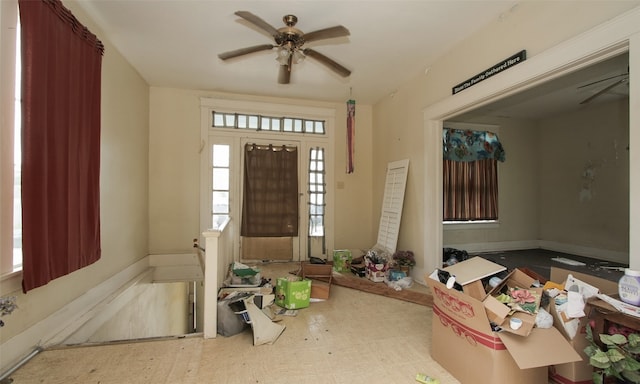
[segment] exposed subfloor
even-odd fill
[[[431,358],[430,353],[432,310],[428,307],[338,286],[332,286],[329,301],[311,303],[308,308],[300,309],[296,317],[283,317],[282,322],[287,328],[272,345],[253,346],[253,332],[249,329],[238,335],[205,340],[200,335],[185,338],[84,347],[69,347],[43,351],[12,375],[15,384],[44,383],[99,383],[103,384],[144,383],[297,383],[350,383],[415,383],[416,373],[426,373],[438,378],[442,384],[455,384],[460,383]],[[273,266],[261,266],[263,276],[280,277],[295,269],[297,265],[277,264]],[[414,289],[425,290],[429,288],[414,285]],[[273,267],[281,272],[268,272]]]

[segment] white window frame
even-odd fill
[[[0,134],[0,173],[1,177],[0,204],[0,277],[2,284],[0,291],[9,292],[20,288],[20,282],[22,275],[22,270],[14,270],[13,263],[13,215],[14,193],[14,174],[13,170],[14,142],[15,95],[16,55],[16,28],[18,17],[18,6],[15,0],[2,0],[0,4],[0,32],[2,43],[0,47],[0,100],[2,116]]]
[[[231,166],[230,184],[231,188],[230,217],[236,230],[234,232],[234,255],[239,255],[240,234],[239,234],[241,201],[239,197],[242,185],[241,175],[242,153],[242,143],[246,139],[299,142],[299,169],[307,173],[310,147],[321,147],[325,149],[326,182],[327,186],[325,224],[325,239],[327,253],[334,248],[334,199],[331,187],[334,183],[334,162],[333,133],[335,129],[335,109],[331,108],[252,101],[235,100],[201,97],[201,165],[200,232],[209,230],[211,218],[211,202],[210,149],[213,144],[231,144]],[[226,129],[212,126],[212,112],[258,114],[272,116],[282,116],[312,120],[325,120],[325,135],[312,134]],[[301,212],[301,229],[299,233],[300,242],[299,247],[301,258],[306,258],[308,227],[307,229],[308,214]],[[302,205],[307,206],[308,198],[306,177],[300,179]]]

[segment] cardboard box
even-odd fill
[[[333,269],[337,272],[349,272],[350,270],[352,259],[352,254],[350,250],[333,250]]]
[[[549,311],[554,317],[554,325],[564,336],[580,356],[582,360],[569,363],[555,365],[549,368],[549,378],[556,383],[569,384],[583,384],[592,383],[592,375],[593,369],[588,362],[588,357],[583,350],[590,344],[586,339],[586,329],[588,318],[584,317],[579,320],[578,331],[575,337],[570,338],[565,329],[552,301],[550,305]],[[550,281],[557,283],[565,283],[569,274],[582,281],[598,288],[601,293],[609,294],[617,292],[618,286],[616,282],[611,281],[589,275],[560,268],[552,267],[551,270]]]
[[[311,280],[305,279],[298,281],[291,281],[287,278],[283,277],[276,280],[276,289],[275,293],[276,297],[275,302],[278,306],[288,309],[299,309],[308,307],[310,303]]]
[[[451,266],[444,268],[450,275],[455,277],[456,282],[462,286],[465,293],[479,300],[484,300],[487,294],[481,279],[495,275],[506,270],[506,267],[492,262],[480,257],[473,257],[461,263],[457,263]]]
[[[370,280],[374,282],[382,282],[385,280],[387,272],[389,268],[389,264],[377,264],[373,262],[367,258],[365,258],[365,276]]]
[[[500,327],[505,331],[517,334],[523,336],[529,336],[535,325],[536,314],[519,312],[509,315],[511,309],[495,298],[500,292],[514,288],[528,289],[537,299],[536,303],[539,308],[541,298],[543,293],[543,288],[531,288],[536,280],[526,274],[518,269],[513,269],[497,286],[490,290],[487,297],[483,301],[490,320]],[[512,318],[517,318],[522,320],[522,326],[516,330],[511,329],[509,323]]]
[[[370,280],[374,282],[383,282],[385,278],[386,274],[386,272],[382,270],[375,270],[367,268],[366,271],[366,277]]]
[[[313,280],[311,284],[311,291],[310,295],[311,299],[321,300],[325,300],[329,299],[330,295],[330,284],[328,283],[316,280]]]
[[[533,328],[526,337],[509,332],[494,332],[490,324],[490,317],[495,316],[494,311],[500,312],[497,308],[487,309],[485,301],[493,306],[495,300],[490,294],[483,300],[475,298],[455,289],[448,289],[445,284],[426,276],[425,280],[431,289],[434,302],[433,308],[431,356],[462,383],[474,384],[480,382],[538,384],[548,382],[548,366],[576,361],[581,359],[556,328],[545,329]]]
[[[301,269],[302,277],[305,278],[312,279],[310,297],[313,299],[325,300],[329,298],[331,284],[332,282],[332,265],[328,264],[319,264],[303,263]]]

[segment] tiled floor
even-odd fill
[[[460,383],[431,358],[430,349],[432,310],[428,307],[332,285],[329,301],[311,303],[310,307],[299,310],[296,317],[283,317],[281,322],[287,328],[272,345],[253,346],[253,333],[249,330],[234,336],[205,340],[198,336],[176,339],[50,350],[41,353],[11,376],[15,383],[119,383],[297,383],[347,383],[351,384],[368,383],[415,383],[416,373],[426,373],[439,379],[441,384],[455,384]],[[262,266],[263,276],[280,277],[295,269],[293,265],[280,264],[273,266]],[[417,285],[416,289],[428,289]]]

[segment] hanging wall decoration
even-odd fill
[[[355,130],[355,100],[351,99],[347,101],[347,173],[350,174],[354,172],[354,168]]]

